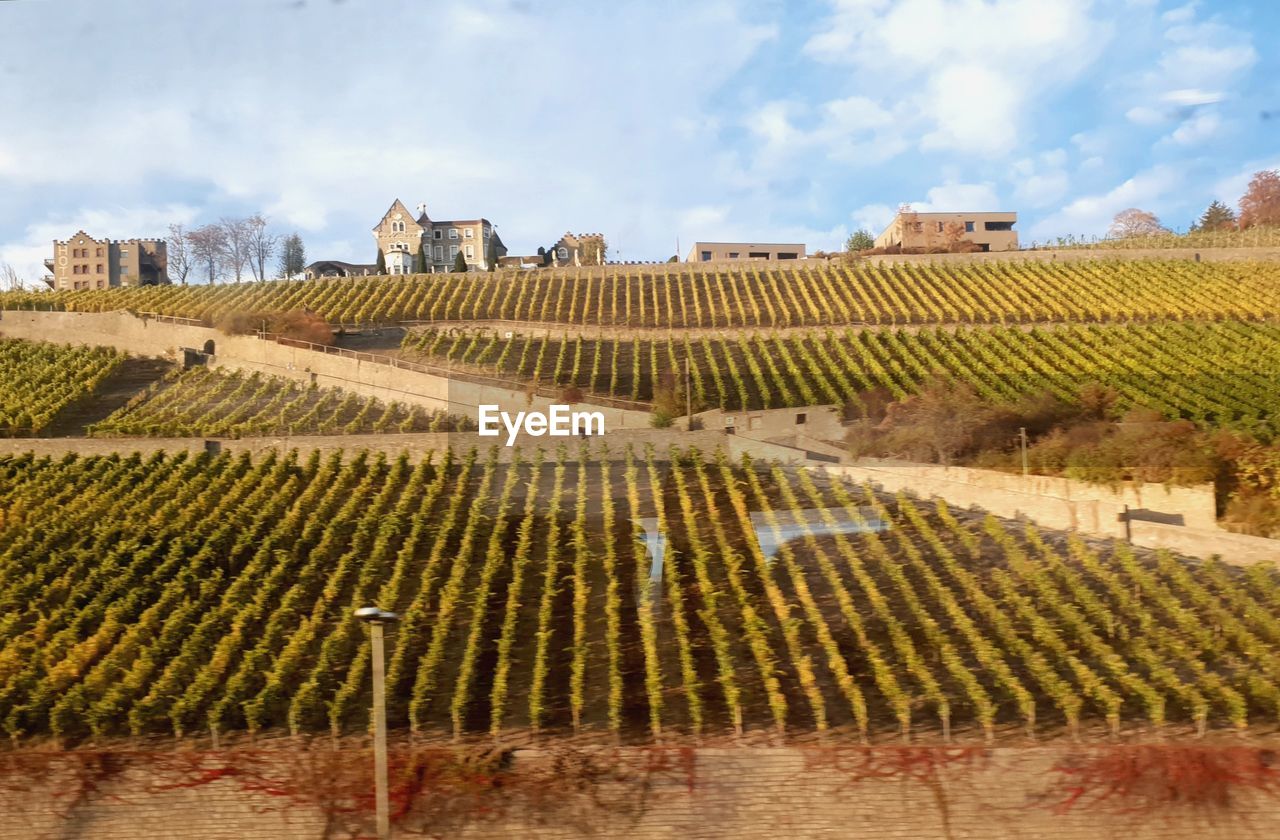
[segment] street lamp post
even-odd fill
[[[372,654],[374,739],[376,819],[377,837],[381,840],[390,840],[388,785],[384,653],[384,626],[398,620],[397,614],[374,607],[363,607],[355,611],[356,617],[370,626]]]

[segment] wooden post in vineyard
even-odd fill
[[[371,658],[373,682],[373,704],[376,816],[376,828],[378,840],[389,840],[390,836],[387,758],[387,737],[383,635],[384,626],[398,620],[398,615],[375,607],[365,607],[356,610],[355,617],[369,624],[371,635]]]

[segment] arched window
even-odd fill
[[[568,252],[567,248],[563,246],[557,249],[557,258],[561,260],[568,260]]]

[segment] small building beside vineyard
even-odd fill
[[[875,241],[875,248],[900,249],[905,252],[954,251],[1007,251],[1018,250],[1018,236],[1014,228],[1018,218],[1016,212],[916,212],[904,205],[885,229]]]

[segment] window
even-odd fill
[[[798,259],[798,252],[779,252],[776,259],[783,260],[794,260]]]
[[[762,259],[767,260],[770,256],[769,252],[748,252],[748,257],[751,259]]]
[[[488,239],[491,233],[491,229],[487,224],[483,228],[483,238]]]
[[[457,245],[450,245],[450,259],[452,260],[456,259],[459,250]]]
[[[449,228],[449,237],[451,240],[455,240],[459,238],[458,235],[458,230],[455,228]]]
[[[442,229],[433,229],[433,238],[437,240],[442,239],[443,233]]]
[[[474,245],[468,244],[465,247],[465,251],[466,259],[470,260],[474,259],[473,246]]]
[[[913,223],[913,228],[914,232],[919,233],[923,232],[923,223],[918,221]]]
[[[972,221],[965,221],[965,230],[967,233],[971,233],[975,231],[975,223]]]
[[[708,250],[700,251],[700,261],[711,261],[712,257],[712,252]]]
[[[941,233],[944,231],[944,223],[939,220],[936,224],[936,232]]]
[[[557,258],[561,260],[567,260],[569,255],[566,247],[561,246],[557,250]]]
[[[438,262],[443,261],[443,245],[436,245],[434,248],[434,259]]]
[[[104,273],[103,272],[103,265],[101,264],[97,264],[96,267],[96,272],[94,273],[100,274]]]
[[[122,260],[128,257],[129,253],[128,249],[122,247],[119,252],[119,256]],[[85,256],[87,256],[87,249],[85,249]]]
[[[804,425],[806,422],[806,413],[796,413],[795,425]]]
[[[103,250],[101,247],[97,247],[99,248],[96,248],[96,256],[98,257],[102,257],[103,255]]]
[[[984,222],[984,229],[988,231],[1012,231],[1014,222],[1008,221],[1002,221],[998,222]]]
[[[474,238],[474,230],[471,228],[466,228],[465,231],[465,238]]]
[[[129,275],[129,267],[126,265],[120,265],[120,275]]]
[[[739,258],[740,252],[728,252],[728,259],[735,259]]]

